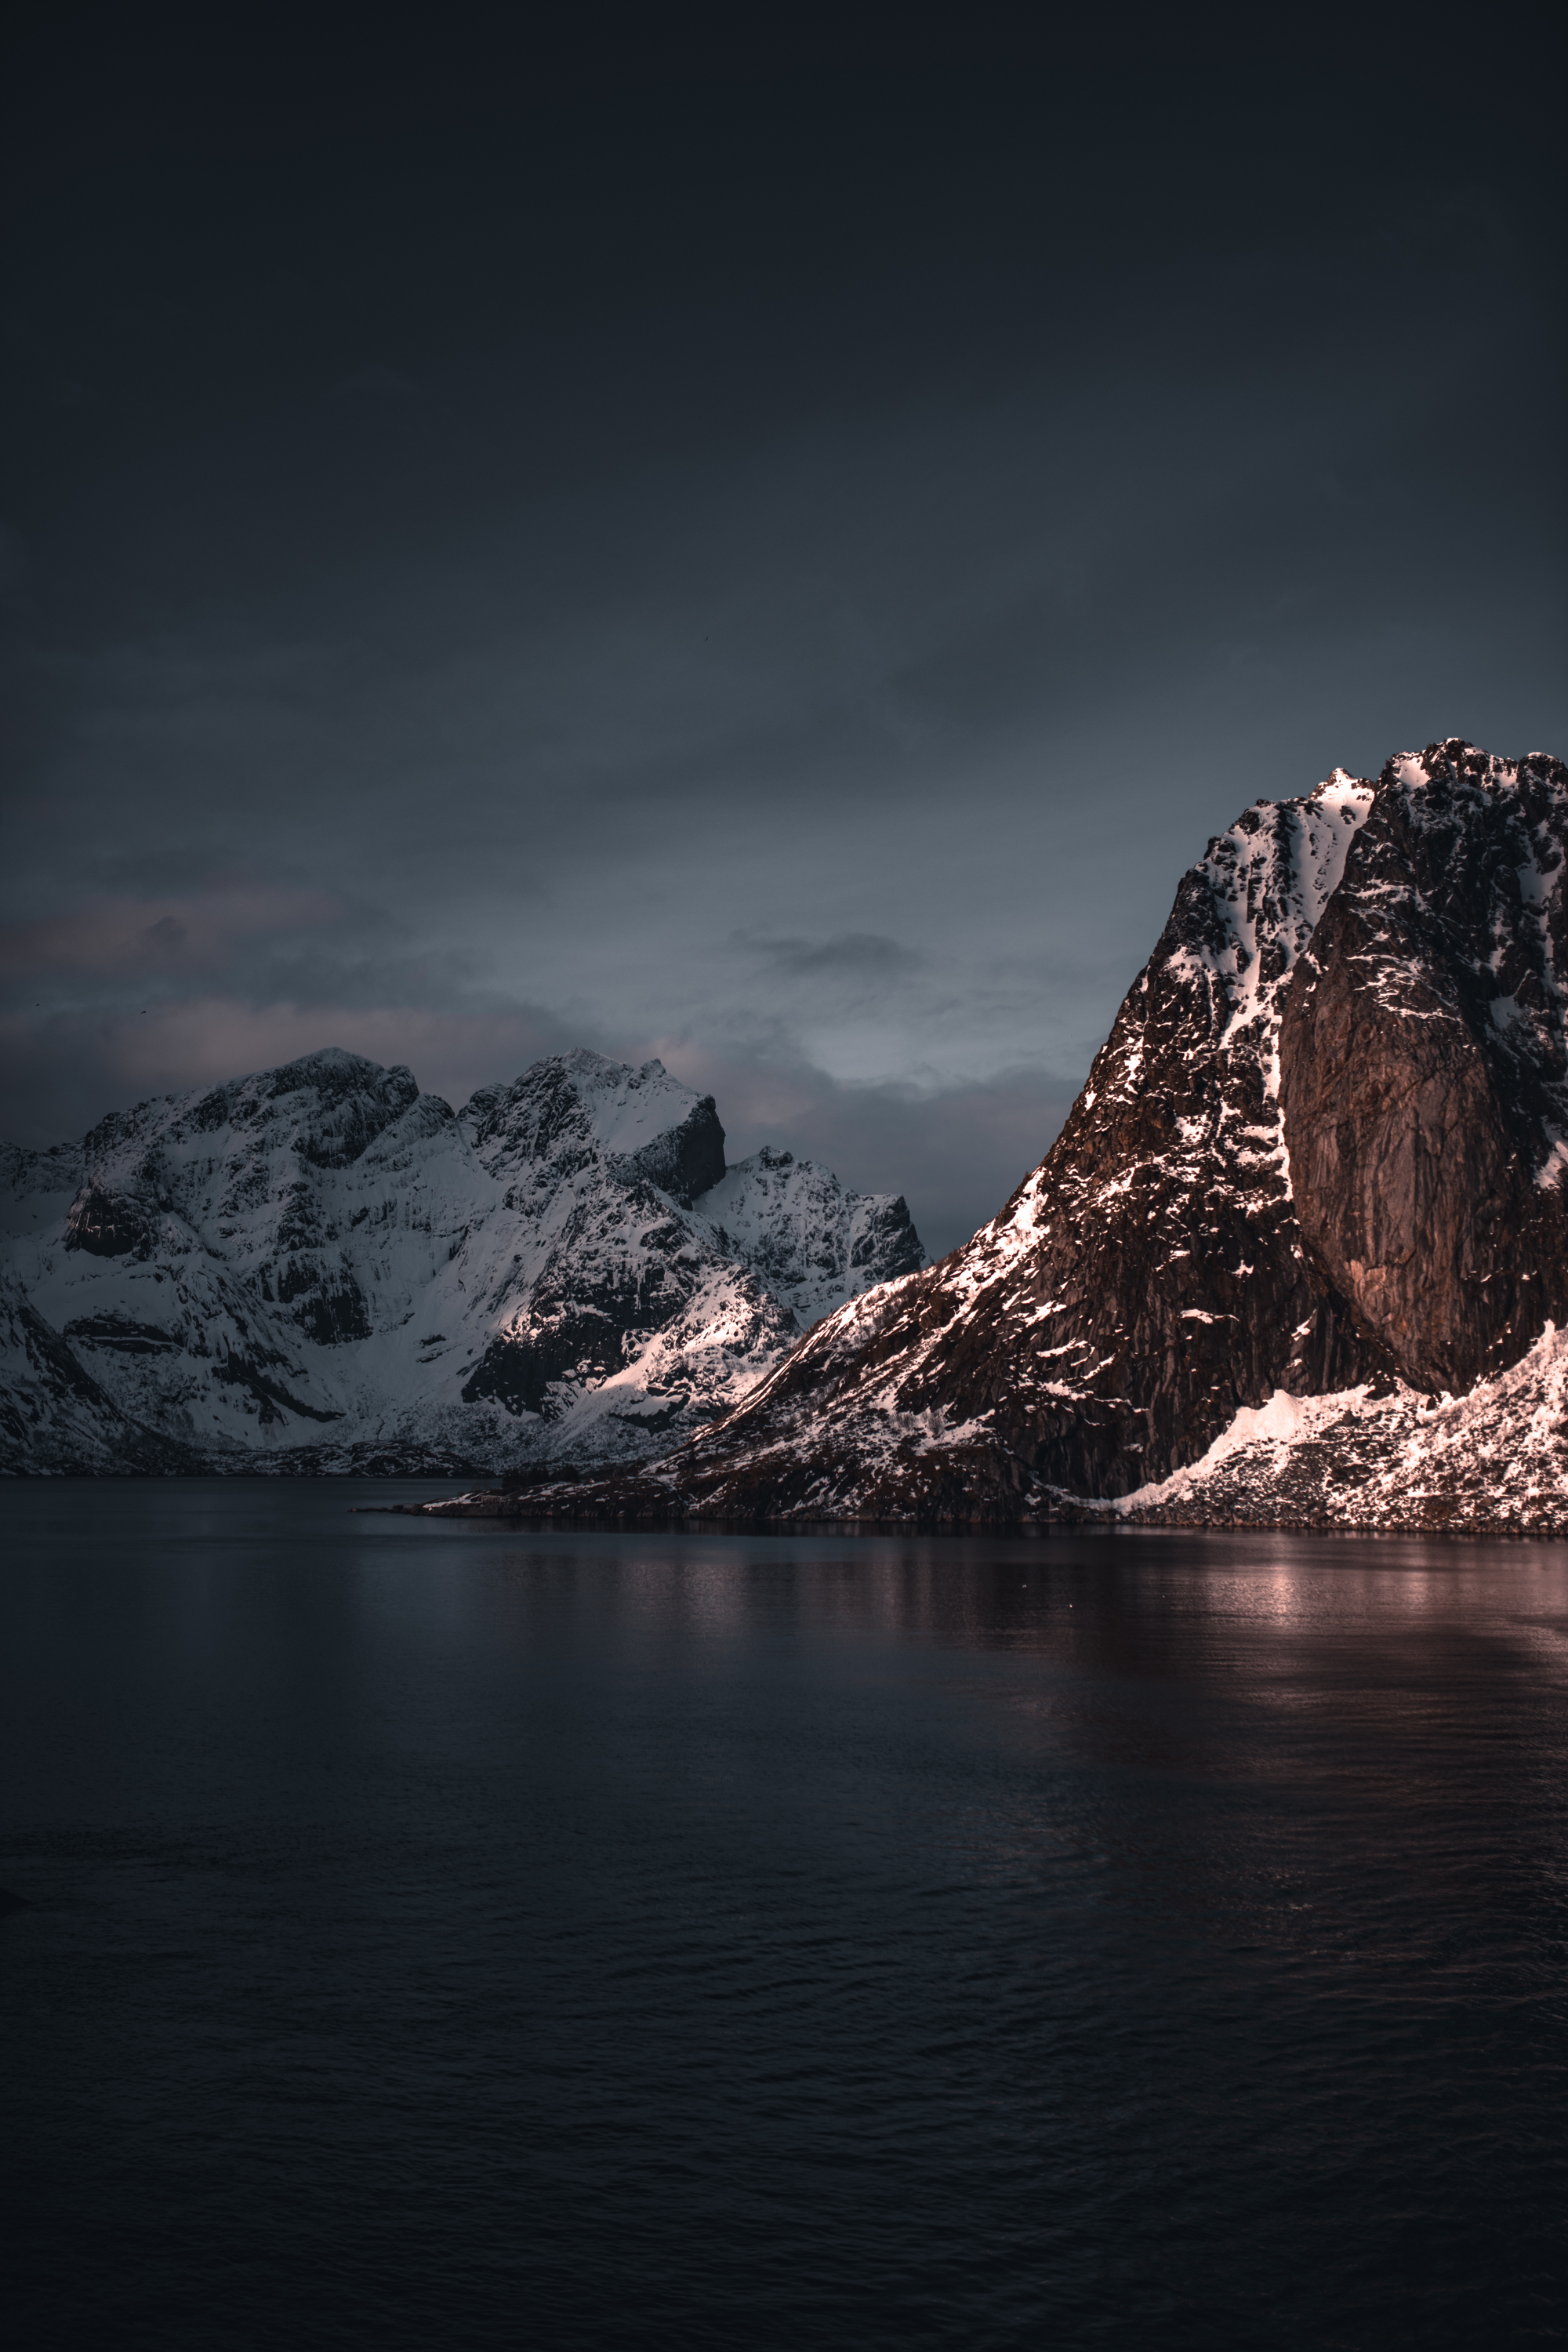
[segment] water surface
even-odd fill
[[[409,1498],[407,1484],[146,1481],[0,1486],[0,1884],[26,1902],[0,1921],[7,2340],[19,2346],[597,2347],[1478,2346],[1563,2340],[1568,1888],[1568,1549],[1095,1532],[1031,1540],[591,1536],[350,1515],[350,1504]]]

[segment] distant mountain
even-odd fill
[[[943,1262],[847,1302],[721,1420],[659,1465],[533,1506],[596,1514],[991,1523],[1091,1516],[1206,1524],[1568,1527],[1568,1351],[1557,1332],[1568,1319],[1568,769],[1544,754],[1506,762],[1456,739],[1391,761],[1374,782],[1337,772],[1306,797],[1254,803],[1183,878],[1164,933],[1131,990],[1057,1144],[994,1220]]]
[[[11,1265],[0,1280],[0,1466],[11,1472],[213,1469],[468,1471],[633,1456],[669,1443],[733,1406],[814,1321],[880,1281],[918,1269],[925,1258],[902,1199],[850,1193],[829,1171],[771,1150],[728,1169],[716,1107],[651,1062],[636,1070],[584,1050],[539,1062],[510,1085],[483,1088],[457,1114],[411,1076],[333,1048],[276,1069],[110,1115],[79,1144],[38,1153],[0,1149],[0,1202]]]

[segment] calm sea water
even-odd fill
[[[1000,1541],[577,1536],[351,1515],[350,1505],[410,1498],[408,1485],[112,1482],[0,1487],[0,1884],[26,1902],[0,1921],[5,2026],[1,2307],[11,2346],[195,2347],[1468,2347],[1563,2340],[1568,2109],[1568,1549],[1151,1534]]]

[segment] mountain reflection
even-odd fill
[[[926,1852],[933,1880],[1010,1879],[1035,1892],[1101,1874],[1101,1899],[1156,1940],[1239,1941],[1258,1967],[1311,1965],[1336,1998],[1394,1971],[1439,1982],[1447,1923],[1471,1916],[1504,1852],[1531,1877],[1552,1867],[1545,1844],[1523,1854],[1517,1823],[1539,1816],[1540,1778],[1563,1760],[1568,1668],[1568,1548],[1158,1533],[1015,1541],[577,1536],[505,1544],[487,1581],[498,1651],[585,1642],[637,1675],[686,1675],[698,1706],[710,1670],[749,1683],[759,1717],[813,1718],[822,1688],[878,1683],[896,1645],[901,1711],[879,1728],[901,1748],[919,1737],[906,1711],[971,1762],[931,1802]],[[877,1761],[873,1727],[862,1761]]]
[[[1550,1625],[1568,1602],[1568,1544],[1514,1545],[1138,1530],[1018,1539],[605,1535],[563,1531],[502,1539],[499,1564],[529,1609],[590,1608],[596,1621],[728,1636],[795,1629],[906,1634],[950,1643],[1029,1648],[1084,1664],[1099,1660],[1127,1671],[1168,1669],[1175,1643],[1183,1670],[1205,1662],[1228,1673],[1270,1655],[1268,1637],[1331,1643],[1440,1622]]]

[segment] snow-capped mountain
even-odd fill
[[[510,1085],[483,1088],[457,1115],[409,1074],[334,1049],[211,1089],[157,1099],[104,1119],[79,1146],[0,1153],[0,1187],[11,1266],[0,1300],[0,1432],[9,1469],[497,1467],[641,1454],[731,1407],[814,1320],[872,1285],[925,1262],[902,1200],[849,1193],[830,1172],[771,1151],[727,1170],[716,1108],[651,1062],[636,1070],[584,1050],[540,1062]]]
[[[1543,754],[1505,762],[1456,739],[1390,761],[1375,782],[1337,772],[1305,797],[1254,803],[1182,879],[1171,916],[1055,1146],[995,1218],[956,1254],[839,1307],[726,1417],[663,1462],[575,1496],[574,1511],[973,1522],[1090,1514],[1282,1523],[1482,1524],[1487,1493],[1500,1498],[1489,1524],[1568,1524],[1568,1479],[1556,1328],[1568,1321],[1568,1042],[1563,990],[1568,979],[1568,768]]]

